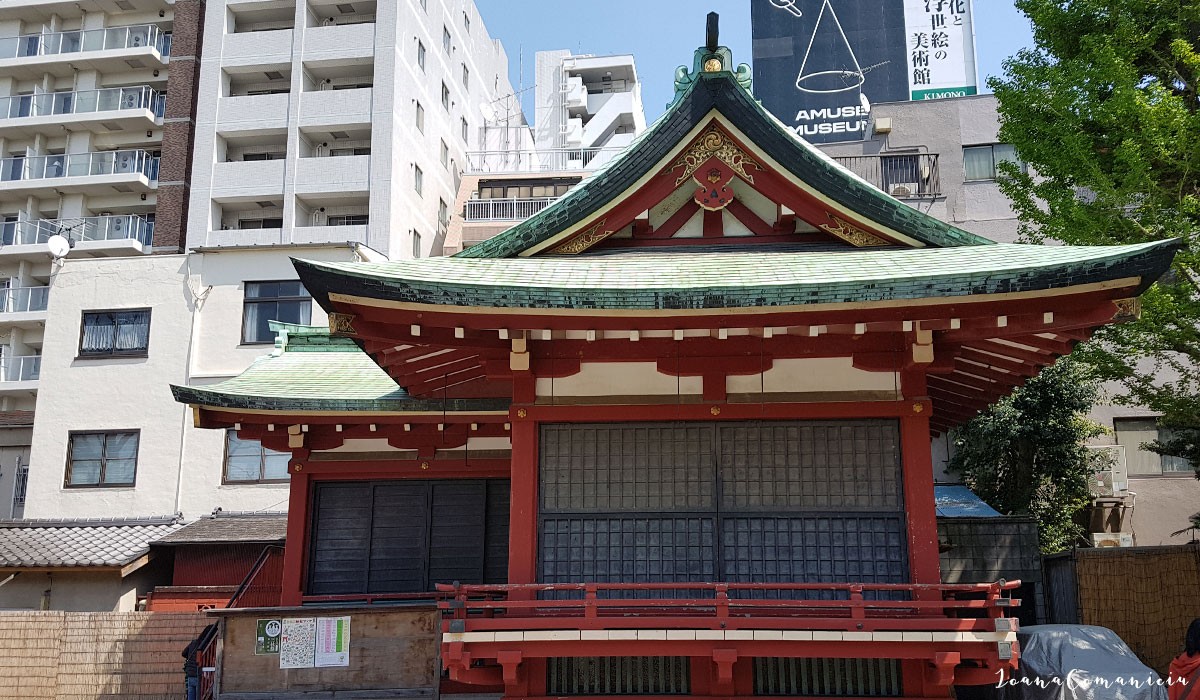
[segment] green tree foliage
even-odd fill
[[[955,453],[948,467],[962,476],[964,483],[996,510],[1007,515],[1031,515],[1038,520],[1043,553],[1053,553],[1072,547],[1083,531],[1072,519],[1089,501],[1088,479],[1099,465],[1096,453],[1083,446],[1084,441],[1104,433],[1102,428],[1084,417],[1097,397],[1097,383],[1083,366],[1068,359],[1050,367],[953,433]]]
[[[1154,448],[1200,462],[1200,259],[1200,3],[1195,0],[1015,0],[1034,25],[1035,46],[1006,61],[1004,77],[989,82],[1000,101],[1001,140],[1013,144],[1031,171],[1023,174],[1014,164],[1003,164],[1002,187],[1021,217],[1023,238],[1035,242],[1051,240],[1072,244],[1121,244],[1178,238],[1183,246],[1172,272],[1144,296],[1142,320],[1105,329],[1080,351],[1105,379],[1121,380],[1128,390],[1127,402],[1146,405],[1163,414],[1175,437]]]

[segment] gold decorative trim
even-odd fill
[[[676,180],[675,185],[679,186],[687,180],[706,162],[711,158],[716,157],[731,168],[739,176],[748,183],[753,184],[754,180],[747,168],[761,170],[765,169],[721,130],[713,126],[701,135],[680,157],[671,167],[672,172],[682,166],[685,170]]]
[[[1121,299],[1113,301],[1116,311],[1112,320],[1119,323],[1136,321],[1141,318],[1142,308],[1141,299],[1136,297],[1134,298]]]
[[[581,253],[609,237],[616,232],[603,230],[607,219],[602,219],[590,228],[550,251],[554,254],[568,254],[573,255]]]
[[[355,315],[334,312],[328,314],[328,322],[330,333],[334,335],[352,335],[356,334],[353,323]]]
[[[821,229],[858,248],[883,246],[890,245],[887,241],[872,234],[836,215],[830,214],[829,218],[833,222],[820,225]]]

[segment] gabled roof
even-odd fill
[[[532,217],[495,237],[457,253],[456,258],[504,258],[528,255],[531,250],[586,219],[652,173],[658,165],[686,145],[684,138],[713,118],[714,111],[778,165],[816,190],[819,194],[886,227],[929,247],[990,245],[992,241],[954,227],[909,206],[875,188],[802,139],[762,107],[732,71],[724,70],[697,74],[669,110],[623,152],[559,200]]]
[[[149,552],[150,543],[181,528],[182,524],[177,516],[136,519],[97,519],[0,521],[0,568],[88,568],[95,567],[112,568],[125,567]]]
[[[286,536],[287,514],[275,512],[269,513],[258,513],[218,512],[199,519],[152,543],[166,546],[239,543],[248,544],[266,544],[283,542]]]
[[[437,411],[508,411],[508,400],[480,399],[421,400],[413,398],[351,340],[331,336],[327,328],[272,323],[272,327],[281,335],[273,352],[254,361],[250,367],[238,376],[217,384],[199,387],[171,386],[174,397],[179,402],[216,408],[289,412],[345,412],[402,413]]]

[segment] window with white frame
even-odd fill
[[[1014,146],[1006,144],[993,144],[989,145],[963,147],[965,180],[995,180],[1000,174],[999,164],[1005,162],[1016,163],[1021,172],[1026,172],[1026,166],[1017,156]]]
[[[276,451],[266,448],[257,440],[239,438],[235,430],[229,429],[227,433],[223,478],[226,483],[266,483],[286,481],[289,477],[288,467],[289,453]]]
[[[418,166],[414,164],[414,189],[418,195],[423,195],[423,170]]]
[[[424,43],[418,40],[417,49],[417,64],[422,71],[425,71],[426,67],[426,49]]]

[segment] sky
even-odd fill
[[[683,0],[474,0],[491,35],[502,41],[509,57],[511,81],[515,90],[533,88],[534,58],[536,51],[562,49],[598,55],[633,53],[643,88],[643,100],[649,121],[660,116],[673,95],[674,68],[685,63],[690,66],[694,49],[704,43],[706,13],[713,10],[721,14],[721,43],[731,48],[736,63],[752,63],[751,46],[750,3],[768,0],[708,0],[700,4]],[[1012,0],[974,0],[977,56],[981,91],[985,91],[986,77],[1002,74],[1002,61],[1033,41],[1027,19],[1013,7]],[[532,119],[533,89],[521,95],[527,118]]]

